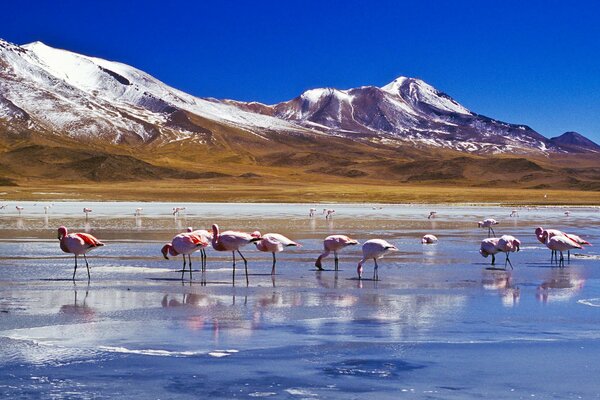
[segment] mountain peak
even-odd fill
[[[599,145],[587,138],[577,132],[570,131],[564,133],[561,135],[550,139],[551,142],[561,147],[573,152],[600,152],[600,145]]]

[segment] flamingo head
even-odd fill
[[[543,236],[544,229],[541,227],[537,227],[535,230],[535,232],[536,236],[540,237]]]
[[[168,255],[170,250],[172,249],[172,245],[171,243],[167,243],[162,247],[161,251],[165,259],[169,259]]]
[[[483,221],[478,221],[478,227],[480,227],[481,228],[483,224]]]
[[[489,254],[486,250],[482,249],[479,250],[479,251],[481,255],[485,258],[486,258],[490,255]]]
[[[261,238],[261,234],[259,230],[252,232],[251,235],[253,238]]]
[[[189,233],[194,231],[193,227],[187,227],[187,230],[185,230]]]
[[[67,228],[64,226],[62,226],[58,228],[58,239],[60,240],[67,235]]]
[[[521,251],[520,250],[520,246],[521,244],[519,240],[518,239],[514,239],[513,241],[513,245],[516,249],[517,252]]]

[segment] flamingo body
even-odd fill
[[[318,269],[323,270],[321,260],[326,257],[332,252],[334,252],[335,260],[335,270],[338,270],[338,261],[337,252],[350,245],[354,245],[359,244],[359,242],[345,235],[332,235],[325,238],[323,243],[324,247],[324,252],[316,259],[315,265]]]
[[[488,228],[488,237],[490,236],[490,232],[495,235],[493,228],[494,225],[498,225],[500,223],[494,219],[490,218],[489,219],[485,219],[482,221],[478,221],[478,227],[483,228]]]
[[[88,280],[90,280],[90,276],[89,265],[85,256],[86,253],[97,247],[104,246],[104,243],[100,241],[92,235],[87,233],[75,233],[69,234],[67,228],[63,226],[58,228],[58,238],[60,242],[60,247],[63,252],[74,254],[75,258],[75,266],[72,280],[75,280],[75,276],[77,267],[77,256],[83,255],[85,260],[88,273]]]
[[[253,242],[259,251],[272,253],[273,257],[273,262],[271,274],[274,274],[275,272],[276,259],[275,254],[283,251],[287,247],[299,246],[301,245],[284,236],[280,234],[274,233],[269,233],[262,236],[258,230],[252,233],[252,237],[260,238],[260,241]]]
[[[377,260],[383,257],[387,253],[391,251],[399,251],[396,247],[388,242],[382,239],[372,239],[367,241],[363,244],[362,248],[363,258],[359,261],[357,269],[358,277],[360,280],[362,277],[362,267],[365,262],[370,259],[373,259],[375,264],[374,271],[373,279],[378,281],[378,267]]]
[[[424,244],[433,244],[438,242],[438,238],[434,235],[430,234],[425,234],[427,235],[424,235],[421,241]]]
[[[500,251],[497,246],[498,244],[499,238],[487,238],[482,240],[479,251],[482,256],[486,258],[491,255],[492,259],[491,265],[495,265],[495,255]]]
[[[168,259],[168,255],[174,256],[183,255],[182,281],[183,280],[186,266],[186,254],[188,257],[189,262],[190,280],[192,277],[192,269],[191,254],[194,252],[202,249],[208,245],[208,241],[200,236],[192,232],[186,232],[174,236],[171,242],[164,245],[161,251],[165,259]]]
[[[235,252],[237,251],[244,261],[245,266],[246,280],[247,286],[249,283],[247,265],[247,261],[242,254],[239,249],[244,246],[250,243],[256,242],[261,240],[261,238],[253,236],[249,233],[234,231],[228,231],[220,232],[219,228],[217,224],[213,224],[212,227],[213,234],[212,241],[212,247],[217,251],[231,251],[233,258],[233,282],[235,285]]]

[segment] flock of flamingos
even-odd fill
[[[248,272],[248,262],[239,249],[253,243],[259,251],[272,253],[273,261],[271,274],[275,274],[276,254],[288,247],[298,247],[300,244],[278,233],[262,234],[258,231],[250,233],[235,231],[220,231],[218,224],[213,224],[211,231],[190,229],[173,237],[170,242],[164,245],[161,250],[164,258],[175,257],[179,255],[183,256],[182,281],[185,277],[186,267],[192,280],[192,252],[201,251],[201,272],[206,272],[206,247],[211,246],[215,251],[232,252],[233,282],[235,284],[236,251],[244,263],[246,284],[249,285]],[[494,226],[500,223],[493,219],[487,219],[478,222],[478,226],[488,230],[488,238],[482,240],[479,252],[484,257],[491,256],[491,266],[495,265],[495,255],[502,252],[506,255],[504,268],[513,267],[509,257],[511,253],[520,251],[520,240],[510,235],[495,237]],[[554,229],[545,229],[539,227],[534,231],[538,240],[552,250],[551,261],[556,261],[560,267],[564,266],[563,252],[569,252],[573,249],[581,249],[583,245],[592,245],[579,236]],[[75,262],[72,280],[76,276],[78,256],[83,256],[86,265],[89,281],[91,277],[86,254],[91,250],[105,245],[99,240],[89,233],[69,233],[66,227],[62,226],[57,229],[60,247],[64,252],[74,254]],[[363,265],[369,260],[374,260],[373,280],[379,280],[377,260],[382,258],[387,252],[398,251],[397,247],[383,239],[370,239],[362,244],[362,257],[357,266],[358,279],[362,279]],[[336,234],[326,237],[323,242],[323,251],[315,261],[315,268],[323,270],[322,260],[334,253],[334,269],[338,270],[338,253],[347,246],[358,245],[359,242],[345,235]],[[422,244],[435,244],[438,240],[432,233],[422,237]],[[336,211],[324,208],[323,213],[327,219],[332,218]],[[173,208],[173,214],[177,215],[185,208]],[[309,217],[314,217],[316,209],[310,208]],[[435,218],[437,213],[432,211],[428,218]],[[87,216],[91,209],[83,209]],[[137,216],[142,209],[136,209]],[[518,216],[514,210],[511,216]]]

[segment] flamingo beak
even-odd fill
[[[168,243],[167,245],[163,246],[162,250],[161,248],[162,255],[163,253],[164,258],[168,260],[169,259],[168,255],[169,247],[170,247]]]

